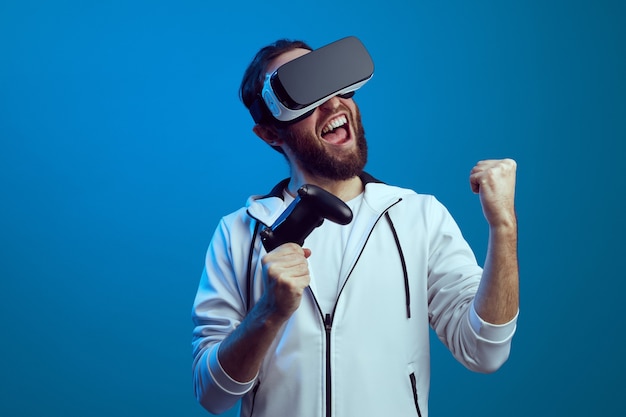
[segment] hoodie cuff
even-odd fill
[[[213,347],[209,353],[209,371],[213,380],[221,389],[230,394],[240,396],[244,394],[250,390],[254,384],[256,377],[251,381],[243,383],[234,380],[224,371],[219,361],[218,352],[220,344],[218,343]]]
[[[483,339],[493,342],[503,342],[511,338],[515,332],[517,319],[519,315],[519,310],[512,320],[503,324],[496,324],[488,323],[478,316],[475,309],[474,303],[472,302],[469,314],[469,320],[472,328],[476,335]]]

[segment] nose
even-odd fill
[[[321,110],[330,112],[334,111],[340,106],[341,102],[339,97],[338,96],[334,96],[329,99],[320,105],[319,107]]]

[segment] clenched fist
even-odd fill
[[[287,243],[276,248],[263,257],[262,261],[265,290],[263,298],[267,308],[274,316],[286,321],[299,306],[304,291],[310,282],[310,278],[307,259],[311,254],[310,249],[305,249],[294,243]]]
[[[479,195],[484,214],[487,221],[491,227],[512,226],[516,225],[515,209],[514,204],[516,176],[516,169],[517,165],[515,161],[511,159],[503,159],[501,160],[486,160],[478,162],[475,167],[471,170],[470,177],[470,184],[473,192]]]

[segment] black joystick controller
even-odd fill
[[[307,236],[317,227],[321,226],[325,219],[343,225],[349,224],[352,220],[353,215],[351,209],[339,198],[321,188],[311,184],[306,184],[298,189],[298,194],[294,200],[274,223],[271,227],[264,229],[260,234],[263,245],[268,252],[285,243],[296,243],[302,246]]]

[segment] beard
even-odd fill
[[[361,174],[367,162],[368,150],[360,113],[357,107],[355,116],[351,118],[350,123],[354,128],[356,147],[350,150],[342,152],[333,152],[324,146],[315,135],[308,131],[301,131],[295,128],[280,129],[278,135],[290,148],[300,164],[301,168],[313,176],[334,180],[347,180]]]

